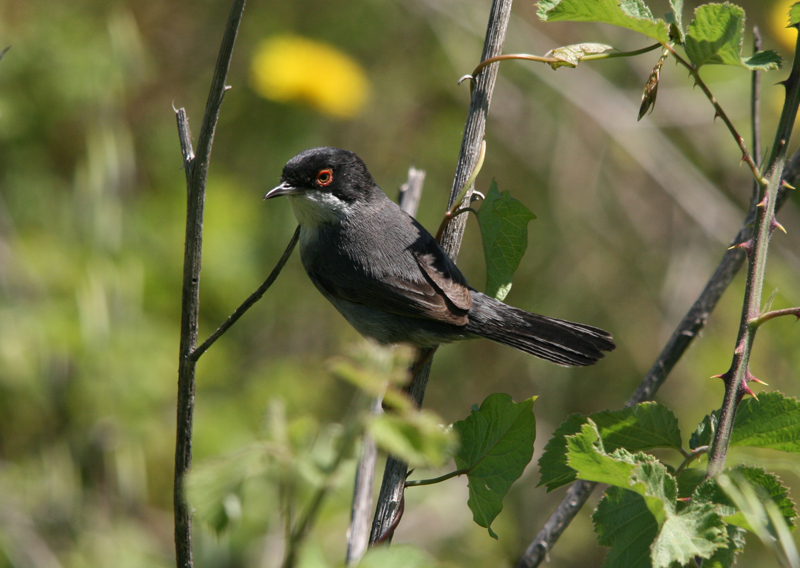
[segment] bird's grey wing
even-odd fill
[[[309,276],[326,292],[336,297],[398,315],[432,320],[462,326],[468,322],[467,314],[472,303],[471,291],[462,275],[429,233],[411,218],[407,216],[398,220],[409,225],[394,234],[401,235],[408,240],[377,252],[370,239],[357,241],[369,243],[357,256],[358,262],[353,259],[335,261],[329,255],[310,264]],[[372,257],[379,253],[380,258]],[[314,268],[329,267],[320,270]]]

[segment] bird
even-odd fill
[[[315,287],[361,335],[383,344],[408,344],[424,349],[455,341],[482,337],[563,366],[591,366],[616,347],[612,336],[599,328],[531,313],[508,305],[473,288],[431,234],[418,222],[404,211],[379,188],[362,160],[352,151],[331,147],[317,147],[300,152],[286,163],[278,185],[265,195],[264,200],[287,196],[300,227],[299,245],[302,264]]]

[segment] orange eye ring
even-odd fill
[[[333,170],[329,168],[321,170],[317,173],[316,180],[317,185],[324,187],[330,185],[333,180]]]

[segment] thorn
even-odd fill
[[[768,384],[761,380],[756,377],[748,370],[746,374],[746,381],[752,381],[765,386],[768,386]]]
[[[742,383],[741,388],[741,389],[744,393],[748,394],[754,398],[754,399],[758,400],[758,397],[746,383]]]
[[[765,194],[762,200],[756,205],[757,207],[762,208],[766,207],[766,206],[768,202],[768,198],[767,194]]]
[[[719,116],[720,118],[720,114],[718,110],[715,110],[713,121],[714,123]]]
[[[776,228],[780,230],[785,234],[787,234],[787,232],[785,228],[773,217],[773,218],[770,225],[770,232],[774,231]]]
[[[753,251],[754,242],[752,238],[746,241],[736,244],[728,248],[728,250],[737,248],[745,251],[749,256]]]
[[[796,188],[788,183],[784,180],[781,181],[782,186],[787,188],[791,190],[795,190]]]
[[[734,353],[735,355],[739,355],[743,353],[744,349],[744,343],[742,340],[736,347]]]
[[[725,374],[718,374],[710,377],[710,378],[715,379],[723,379],[725,378]]]

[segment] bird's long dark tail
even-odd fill
[[[473,291],[473,304],[469,312],[469,321],[465,331],[514,348],[560,365],[569,366],[581,366],[592,365],[605,356],[605,352],[617,348],[611,335],[603,330],[591,326],[552,318],[528,312],[505,304],[477,291]]]

